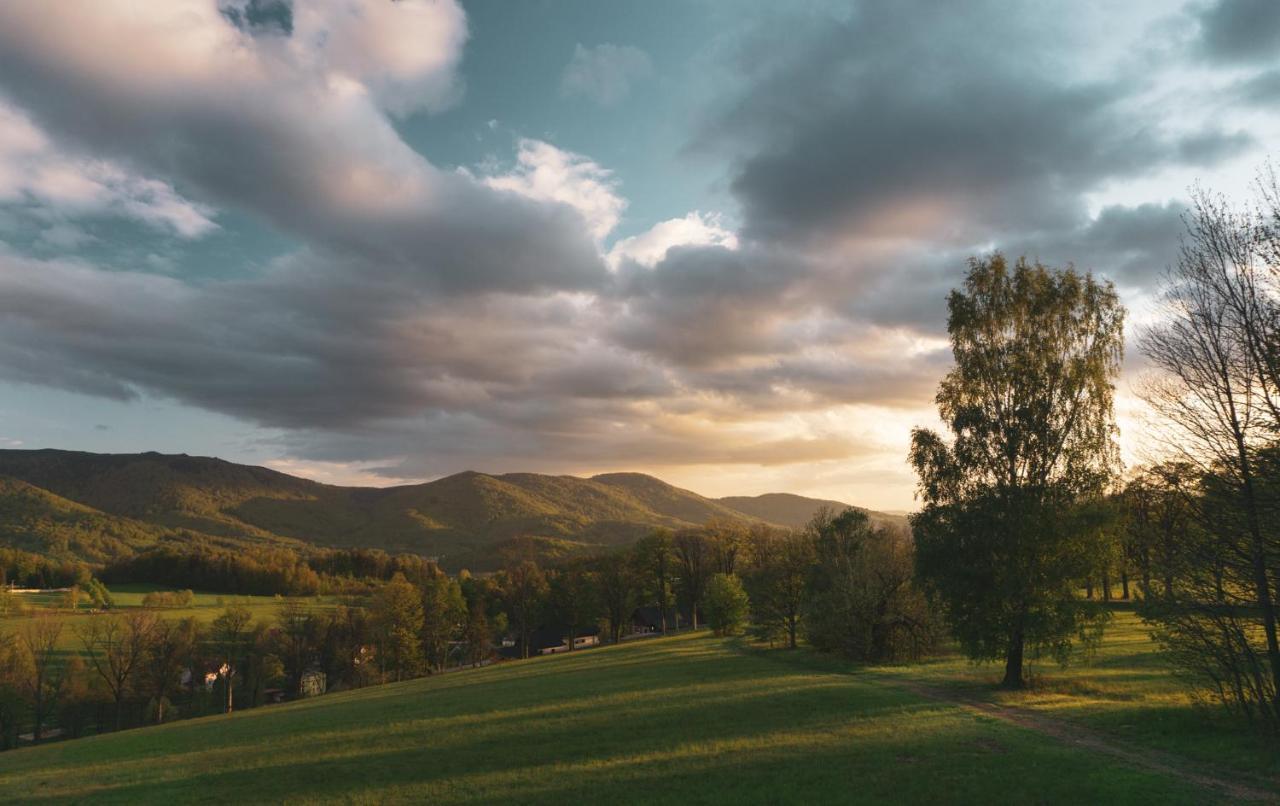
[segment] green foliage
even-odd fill
[[[461,639],[467,613],[466,603],[458,582],[439,572],[422,582],[422,644],[429,669],[443,670],[447,664],[450,645],[455,640]]]
[[[1023,685],[1022,666],[1025,647],[1063,657],[1073,638],[1092,634],[1102,624],[1097,611],[1078,599],[1075,589],[1090,573],[1105,541],[1103,528],[1086,503],[1100,497],[1118,462],[1112,401],[1122,350],[1123,310],[1112,286],[1071,270],[1054,270],[1020,259],[1011,268],[999,253],[984,261],[973,260],[963,288],[950,294],[948,324],[955,364],[938,389],[938,412],[953,434],[950,443],[928,429],[914,431],[910,457],[918,475],[925,507],[913,521],[920,574],[933,589],[963,647],[975,658],[1005,657],[1007,686]]]
[[[422,666],[424,656],[421,641],[424,623],[421,593],[399,573],[375,593],[370,605],[370,616],[377,643],[378,662],[384,674],[395,680],[401,680],[415,675]]]
[[[806,532],[779,532],[771,530],[760,530],[752,534],[750,547],[751,563],[744,576],[744,583],[750,598],[752,627],[762,636],[770,641],[784,635],[789,647],[795,648],[812,592],[814,566],[816,559],[813,535]]]
[[[746,621],[749,611],[749,598],[737,576],[721,573],[717,573],[710,578],[707,584],[703,608],[707,622],[717,636],[731,635],[740,632]]]
[[[872,525],[865,513],[849,508],[840,514],[822,513],[811,525],[814,563],[810,582],[810,594],[805,604],[805,629],[810,642],[818,649],[838,653],[855,660],[879,662],[917,658],[936,647],[939,630],[938,621],[921,591],[913,582],[913,548],[905,533]]]
[[[189,589],[178,591],[153,591],[144,595],[142,602],[143,607],[160,609],[165,608],[171,608],[190,607],[194,600],[194,593]]]

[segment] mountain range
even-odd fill
[[[434,556],[448,569],[494,569],[518,552],[548,559],[634,541],[655,527],[684,528],[718,520],[800,528],[822,507],[845,509],[845,503],[786,494],[711,499],[640,473],[611,473],[585,478],[527,473],[487,474],[469,471],[420,484],[380,488],[327,485],[260,467],[237,464],[216,458],[158,454],[100,454],[55,450],[0,450],[0,544],[54,557],[101,563],[156,545],[198,541],[226,547],[253,546],[304,549],[309,546],[375,548]],[[873,520],[887,524],[906,524],[903,516],[869,511]]]

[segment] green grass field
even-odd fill
[[[706,803],[851,801],[864,802],[1207,803],[1225,796],[951,703],[913,695],[899,684],[908,679],[990,693],[981,683],[996,672],[951,658],[920,666],[862,670],[804,651],[766,650],[700,633],[522,662],[321,697],[317,699],[10,752],[0,757],[0,798],[26,802],[289,801],[485,803],[508,797],[520,802]],[[1022,705],[1124,734],[1129,740],[1186,752],[1196,764],[1222,761],[1217,733],[1160,743],[1161,725],[1192,733],[1206,716],[1170,694],[1163,673],[1142,660],[1153,657],[1149,643],[1135,649],[1136,622],[1124,617],[1094,667],[1064,671],[1046,669],[1036,690],[1016,696]],[[1232,763],[1265,772],[1266,764],[1242,752]],[[1152,730],[1121,728],[1148,719],[1157,720]],[[1167,721],[1174,710],[1190,721]]]
[[[56,592],[18,594],[27,609],[23,615],[0,619],[0,637],[17,632],[32,615],[49,614],[63,621],[64,628],[58,642],[59,648],[66,651],[80,651],[83,647],[74,629],[101,615],[92,613],[88,604],[84,603],[74,612],[63,607],[63,594]],[[209,624],[230,605],[242,606],[250,611],[254,621],[274,621],[283,600],[277,597],[203,593],[197,592],[190,606],[154,609],[156,615],[167,620],[176,620],[194,616],[200,622]],[[147,593],[164,589],[151,585],[138,584],[113,586],[111,592],[115,605],[112,612],[123,613],[142,608],[142,600]],[[306,606],[313,608],[334,607],[338,597],[317,596],[300,599]]]

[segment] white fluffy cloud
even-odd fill
[[[516,168],[512,172],[489,177],[484,180],[489,187],[513,192],[527,198],[564,204],[577,211],[585,221],[594,238],[599,242],[614,229],[627,203],[617,192],[617,184],[610,171],[584,156],[559,149],[549,143],[532,139],[522,139],[518,145]]]
[[[456,99],[455,71],[467,36],[466,17],[461,7],[451,0],[404,0],[376,3],[359,0],[310,0],[293,5],[293,35],[290,41],[303,61],[331,74],[346,77],[368,88],[383,109],[400,116],[422,109],[440,109]]]
[[[663,259],[671,248],[679,246],[720,246],[731,250],[738,248],[738,239],[735,232],[725,227],[720,215],[693,211],[683,217],[670,219],[658,223],[639,235],[621,239],[609,251],[609,262],[616,268],[624,259],[651,267]]]

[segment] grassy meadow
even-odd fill
[[[1049,659],[1033,666],[1030,686],[1022,691],[1007,691],[996,688],[1002,669],[992,665],[976,665],[954,653],[922,663],[870,670],[872,674],[939,687],[959,697],[1032,710],[1036,714],[1092,729],[1130,744],[1171,754],[1247,776],[1280,776],[1280,748],[1258,742],[1241,721],[1219,707],[1197,703],[1187,681],[1179,678],[1164,660],[1131,605],[1116,604],[1101,645],[1092,657],[1077,657],[1065,669]]]
[[[0,757],[0,798],[30,803],[77,801],[112,802],[383,802],[486,803],[508,798],[521,802],[709,803],[850,801],[869,802],[1203,803],[1224,800],[1224,795],[986,715],[962,705],[914,693],[902,684],[916,682],[996,696],[988,687],[997,670],[950,657],[921,666],[862,669],[803,650],[773,650],[696,633],[368,688],[299,702],[9,752]],[[1018,704],[1095,727],[1135,744],[1182,753],[1194,764],[1267,773],[1274,762],[1249,755],[1176,691],[1132,617],[1123,613],[1093,665],[1065,671],[1044,668],[1035,689],[1015,696]]]
[[[89,603],[83,602],[74,612],[64,607],[64,594],[56,591],[18,593],[25,608],[24,614],[0,619],[0,636],[14,633],[35,614],[50,614],[63,622],[64,628],[58,640],[59,647],[68,651],[80,651],[83,647],[74,629],[103,614],[93,612]],[[231,605],[243,606],[251,613],[254,622],[274,620],[283,601],[280,597],[205,593],[196,592],[190,606],[157,608],[152,611],[162,619],[177,620],[192,617],[207,625]],[[110,612],[118,614],[142,608],[142,602],[147,593],[166,589],[146,584],[123,584],[110,587],[114,605]],[[333,607],[337,601],[336,597],[317,596],[298,599],[311,608]]]

